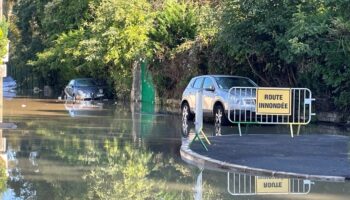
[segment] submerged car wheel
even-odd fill
[[[73,104],[76,103],[77,99],[76,101],[76,96],[73,94],[72,98]]]
[[[187,122],[189,120],[193,120],[194,116],[190,111],[190,107],[189,107],[188,103],[184,103],[182,106],[182,120],[183,122]]]
[[[214,108],[214,121],[215,125],[225,125],[229,124],[229,122],[224,112],[224,109],[222,105],[216,105]]]

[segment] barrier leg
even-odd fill
[[[199,134],[196,134],[192,141],[191,140],[190,146],[191,146],[193,142],[197,139],[199,140],[202,145],[205,149],[207,152],[208,150],[205,144],[201,138],[200,139]]]
[[[245,132],[243,133],[247,134],[247,132],[249,124],[246,124],[245,127]]]
[[[242,136],[241,129],[241,124],[239,122],[238,125],[239,135]]]
[[[201,132],[206,141],[210,146],[211,144],[209,140],[203,131],[201,129]]]
[[[298,125],[297,134],[299,137],[300,129],[301,125]]]
[[[193,142],[197,139],[199,140],[202,145],[205,149],[207,152],[208,150],[208,149],[200,136],[199,133],[202,133],[203,136],[206,141],[209,145],[211,144],[209,140],[206,136],[204,132],[203,132],[201,128],[198,133],[196,132],[195,136],[191,142],[190,144],[191,146]]]
[[[294,137],[293,130],[293,126],[294,125],[290,124],[290,129],[291,137],[293,138]]]

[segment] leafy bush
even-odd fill
[[[251,77],[262,86],[309,87],[320,97],[330,99],[329,104],[335,104],[339,110],[350,110],[350,70],[349,66],[350,42],[349,1],[331,0],[292,1],[256,0],[183,1],[175,0],[160,1],[132,0],[103,0],[55,1],[24,0],[18,2],[12,19],[18,28],[11,28],[15,50],[10,63],[17,69],[31,69],[29,63],[44,82],[60,86],[71,76],[89,76],[105,79],[108,83],[113,84],[115,93],[125,97],[130,92],[132,76],[132,67],[142,59],[148,59],[158,92],[162,97],[179,98],[183,89],[190,78],[198,74],[217,73],[241,75]],[[26,74],[21,73],[22,78],[27,78]]]
[[[194,4],[185,1],[179,2],[175,0],[166,0],[163,5],[163,9],[156,11],[156,15],[153,28],[150,33],[150,39],[153,41],[157,51],[163,52],[168,49],[173,49],[177,47],[183,43],[189,40],[193,40],[197,33],[198,22],[198,18],[196,14],[197,10]]]
[[[2,58],[9,52],[7,52],[8,36],[8,23],[4,20],[0,20],[0,59],[1,57],[0,62],[1,63],[3,62]]]

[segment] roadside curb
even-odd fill
[[[252,175],[263,176],[281,177],[290,178],[296,178],[313,180],[320,181],[343,182],[347,179],[345,177],[337,176],[312,175],[308,174],[293,173],[281,171],[276,171],[257,168],[229,163],[207,157],[199,154],[191,150],[189,146],[191,142],[187,139],[183,138],[182,141],[182,145],[180,151],[181,158],[186,162],[192,165],[194,165],[200,168],[208,169],[218,171],[223,171],[227,172],[228,171],[233,172],[244,173],[248,173]]]

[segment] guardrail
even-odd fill
[[[306,88],[278,88],[256,87],[234,87],[229,90],[228,97],[229,100],[228,105],[228,118],[231,123],[238,124],[239,132],[241,136],[241,124],[281,124],[290,125],[291,138],[294,136],[293,125],[297,125],[297,134],[299,135],[301,125],[309,124],[312,116],[316,114],[312,112],[312,103],[315,99],[312,98],[312,94],[310,90]]]

